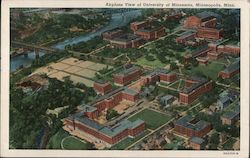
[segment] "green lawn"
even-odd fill
[[[179,90],[184,88],[185,82],[183,80],[179,80],[169,86],[172,88],[177,89]]]
[[[51,137],[48,143],[47,148],[50,149],[61,149],[61,143],[62,139],[70,135],[65,131],[62,129],[60,129],[56,134]]]
[[[236,141],[234,138],[230,138],[230,139],[226,141],[223,145],[223,149],[228,150],[232,150],[232,148],[233,146]]]
[[[64,149],[69,150],[81,150],[88,149],[88,143],[83,142],[85,141],[79,140],[79,139],[72,136],[65,138],[62,144],[64,148]]]
[[[149,133],[151,132],[149,130],[145,130],[142,134],[134,138],[132,138],[128,137],[116,144],[112,147],[110,148],[113,150],[122,150],[129,146],[143,137]]]
[[[223,64],[218,63],[214,62],[212,62],[207,65],[199,65],[196,67],[195,67],[188,71],[186,72],[190,75],[196,75],[203,74],[209,77],[214,80],[218,79],[217,78],[218,72],[219,72],[224,69],[224,68]]]
[[[139,58],[136,63],[137,64],[141,66],[147,66],[153,68],[161,68],[166,66],[166,64],[165,64],[160,61],[155,57],[155,60],[153,61],[149,61],[145,59],[147,58],[143,57],[141,58]]]
[[[138,118],[145,121],[146,125],[147,128],[151,129],[155,129],[162,125],[171,119],[172,118],[168,115],[161,113],[148,109],[145,109],[140,112],[129,118],[128,120],[133,121],[137,120]]]

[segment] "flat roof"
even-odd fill
[[[69,119],[74,119],[79,122],[101,133],[110,137],[112,137],[118,134],[127,129],[133,129],[144,123],[144,121],[140,119],[135,120],[137,121],[132,122],[128,120],[124,120],[120,122],[114,126],[112,127],[104,126],[100,124],[95,121],[83,116],[81,111],[78,113],[74,114],[70,116],[69,115]]]
[[[137,32],[150,32],[159,30],[162,26],[147,26],[149,27],[144,27],[136,31]]]
[[[103,128],[99,131],[103,133],[104,133],[104,134],[109,136],[112,137],[118,134],[127,129],[131,129],[135,128],[140,125],[144,123],[144,121],[143,121],[139,119],[133,122],[128,121],[130,120],[124,120],[117,124],[113,127],[112,128],[106,127]]]
[[[195,143],[198,144],[202,144],[204,141],[205,140],[199,137],[192,137],[190,140],[190,141]]]
[[[225,113],[221,116],[227,119],[232,119],[238,115],[239,115],[239,112],[231,111],[229,111]]]
[[[134,95],[139,94],[137,92],[131,89],[127,88],[123,91],[128,94]]]
[[[208,126],[209,125],[211,124],[203,120],[199,120],[197,123],[193,124],[190,123],[190,121],[191,121],[195,118],[191,117],[193,116],[187,115],[185,116],[184,116],[175,122],[175,124],[188,128],[193,129],[191,130],[199,131]]]
[[[197,13],[196,16],[202,19],[204,19],[210,17],[214,17],[218,19],[219,20],[221,20],[221,16],[220,15],[210,11],[205,11],[203,12]]]
[[[119,75],[124,76],[129,74],[140,69],[140,68],[136,66],[132,66],[132,67],[126,69],[126,68],[121,71],[121,72],[114,74],[115,75]]]
[[[223,72],[227,73],[231,73],[240,69],[240,59],[238,58],[237,57],[236,61],[223,70]]]
[[[189,87],[185,87],[181,92],[188,94],[189,93],[203,85],[208,82],[208,80],[204,78],[194,78],[195,81],[199,81],[197,83],[191,84],[193,85]]]
[[[108,84],[108,82],[103,80],[96,80],[95,83],[102,84]]]
[[[81,105],[77,107],[79,109],[85,112],[92,112],[96,110],[97,110],[97,108],[89,105]]]

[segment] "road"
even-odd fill
[[[217,81],[216,82],[215,81],[216,85],[222,86],[226,88],[230,88],[236,90],[236,91],[240,91],[240,89],[241,88],[230,85],[224,84]]]
[[[148,45],[163,39],[170,36],[174,34],[180,30],[180,27],[173,32],[165,36],[159,38],[153,41],[145,43],[145,44],[140,46],[139,48],[142,48]]]

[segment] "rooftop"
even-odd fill
[[[127,69],[124,69],[120,72],[113,75],[119,75],[124,76],[128,75],[133,72],[139,70],[139,67],[135,66],[133,66]]]
[[[156,31],[160,29],[161,29],[162,26],[156,26],[152,25],[154,26],[150,26],[139,29],[138,32],[151,32]]]
[[[204,78],[193,77],[192,79],[195,81],[199,81],[197,83],[191,84],[193,85],[189,87],[185,87],[182,91],[182,92],[187,94],[198,88],[204,84],[208,82],[208,80]]]
[[[221,16],[220,15],[210,11],[205,11],[203,12],[197,13],[196,16],[202,19],[205,19],[209,17],[214,17],[218,19],[219,20],[221,20]]]
[[[202,144],[204,141],[205,140],[199,137],[192,137],[190,141],[197,144]]]
[[[139,94],[137,92],[131,89],[127,88],[123,91],[128,94],[134,95]]]
[[[161,100],[169,100],[173,98],[173,96],[171,95],[166,95],[162,97],[161,96]]]
[[[99,124],[95,121],[83,116],[82,113],[83,112],[80,112],[70,116],[69,115],[69,119],[74,119],[79,122],[93,129],[106,135],[110,137],[112,137],[127,129],[131,129],[135,128],[140,125],[144,123],[144,121],[139,119],[133,122],[131,122],[128,120],[124,120],[112,127],[104,126]]]
[[[119,123],[113,127],[112,128],[106,127],[103,128],[99,131],[111,137],[116,135],[127,129],[132,129],[142,124],[143,123],[145,122],[139,119],[133,122],[128,121],[130,120],[124,120]]]
[[[186,127],[187,128],[189,128],[196,131],[200,131],[201,130],[207,126],[211,124],[203,120],[199,120],[198,122],[194,124],[190,123],[190,122],[195,119],[191,116],[189,115],[185,115],[187,116],[184,116],[175,122],[175,124]]]
[[[108,82],[103,80],[96,80],[95,83],[102,84],[108,84]]]
[[[225,69],[222,71],[226,73],[231,73],[240,69],[240,60],[238,57],[235,62],[230,65]]]
[[[221,116],[224,118],[228,119],[232,119],[236,117],[238,114],[239,116],[239,112],[231,111],[229,111],[225,113]]]
[[[148,22],[146,21],[137,21],[130,24],[138,25]]]
[[[78,109],[83,111],[86,112],[92,112],[96,110],[97,110],[97,108],[89,105],[81,105],[77,107]]]

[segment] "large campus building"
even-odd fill
[[[212,28],[198,27],[197,30],[197,37],[201,38],[210,39],[217,40],[221,38],[222,30],[223,29]]]
[[[217,19],[220,18],[220,15],[216,14],[212,12],[208,12],[204,11],[206,12],[202,12],[192,16],[187,17],[184,22],[184,25],[182,25],[186,28],[196,28],[200,27],[215,28],[217,23]]]
[[[196,37],[201,38],[208,39],[217,40],[221,38],[222,29],[218,28],[217,23],[218,19],[222,18],[218,14],[211,12],[202,12],[195,15],[187,17],[184,22],[183,25],[184,28],[195,29],[197,30]]]
[[[63,120],[64,126],[66,127],[63,127],[69,131],[69,132],[73,132],[77,131],[81,134],[85,134],[85,133],[110,145],[112,145],[120,141],[129,136],[130,137],[135,137],[144,131],[145,126],[145,122],[139,119],[133,122],[127,121],[129,120],[124,120],[115,125],[116,126],[110,127],[104,126],[91,119],[87,117],[86,116],[84,111],[71,115]]]
[[[127,136],[132,137],[136,136],[144,131],[145,125],[144,121],[138,119],[134,122],[127,121],[126,119],[112,127],[107,127],[102,125],[94,120],[99,117],[101,113],[116,106],[123,100],[131,101],[132,102],[136,102],[139,98],[139,94],[133,90],[123,87],[121,87],[101,97],[94,102],[90,105],[83,105],[77,107],[77,113],[68,117],[63,120],[65,129],[72,133],[76,131],[80,133],[86,133],[111,145],[112,145],[127,137]]]
[[[124,32],[120,29],[116,29],[109,31],[105,32],[102,34],[103,40],[108,40],[108,41],[117,37],[121,36],[123,33]]]
[[[122,71],[113,75],[113,80],[116,85],[123,86],[128,84],[132,81],[137,79],[141,76],[142,72],[142,71],[139,67],[135,66],[131,66],[133,67],[126,68]]]
[[[131,31],[132,30],[133,30],[135,35],[137,35],[143,38],[143,39],[149,41],[147,40],[152,40],[157,39],[165,35],[165,28],[157,23],[156,22],[142,21],[140,22],[134,22],[130,24]]]
[[[237,57],[236,61],[223,70],[218,73],[218,76],[224,79],[226,78],[230,78],[235,75],[239,73],[240,71],[240,59],[238,58]]]
[[[138,47],[144,43],[144,42],[143,38],[140,37],[136,35],[132,34],[124,34],[122,35],[111,39],[110,42],[112,48],[133,48]]]
[[[107,94],[107,93],[112,91],[112,87],[110,83],[108,82],[104,82],[106,81],[97,80],[99,81],[95,81],[93,87],[93,88],[97,94],[99,94],[103,95]]]
[[[207,80],[207,79],[202,78],[196,79],[185,79],[185,88],[181,91],[179,93],[179,102],[183,104],[189,104],[193,102],[195,100],[201,95],[211,90],[212,88],[212,81]]]
[[[198,120],[189,115],[186,115],[181,118],[174,123],[174,131],[179,134],[190,138],[195,137],[202,137],[206,135],[211,129],[212,128],[211,124],[207,122],[202,120]]]

